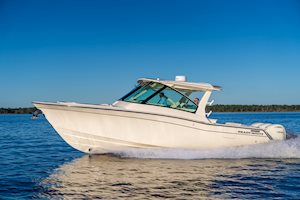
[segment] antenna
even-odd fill
[[[175,81],[182,82],[188,81],[187,80],[186,76],[183,76],[179,75],[181,76],[176,76],[175,79]]]

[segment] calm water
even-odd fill
[[[29,115],[0,115],[0,199],[26,199],[30,198],[57,199],[143,199],[169,198],[174,199],[229,199],[233,198],[244,199],[262,198],[267,199],[300,199],[300,137],[286,141],[248,147],[221,149],[207,151],[173,150],[130,150],[123,152],[117,152],[112,155],[98,155],[88,156],[73,149],[64,143],[43,117],[36,120],[31,120]],[[249,124],[259,121],[264,122],[281,123],[286,127],[289,133],[300,135],[300,113],[270,113],[228,114],[214,114],[213,118],[218,118],[220,122],[231,121]]]

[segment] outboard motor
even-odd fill
[[[251,125],[251,126],[263,129],[275,140],[285,140],[286,138],[286,131],[284,127],[282,125],[278,124],[261,123],[255,123]]]

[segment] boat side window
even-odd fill
[[[146,104],[163,106],[181,110],[189,112],[196,112],[198,106],[193,102],[185,96],[179,92],[176,91],[171,88],[167,87],[154,96],[144,103],[146,103]]]
[[[151,83],[146,85],[139,88],[128,95],[121,99],[124,101],[136,103],[142,103],[152,95],[156,92],[163,88],[164,87],[162,84],[153,82]]]

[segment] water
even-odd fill
[[[130,150],[122,152],[115,152],[111,155],[98,155],[88,156],[69,147],[55,132],[46,120],[42,117],[36,120],[31,120],[29,115],[0,115],[0,199],[97,199],[155,199],[160,198],[183,199],[229,199],[233,198],[244,199],[258,198],[263,199],[299,199],[300,195],[300,137],[285,141],[253,146],[211,150],[195,151],[179,149],[171,150]],[[256,122],[269,122],[283,124],[289,132],[300,136],[300,113],[250,113],[244,114],[218,113],[211,116],[219,119],[219,122],[231,121],[249,124]]]

